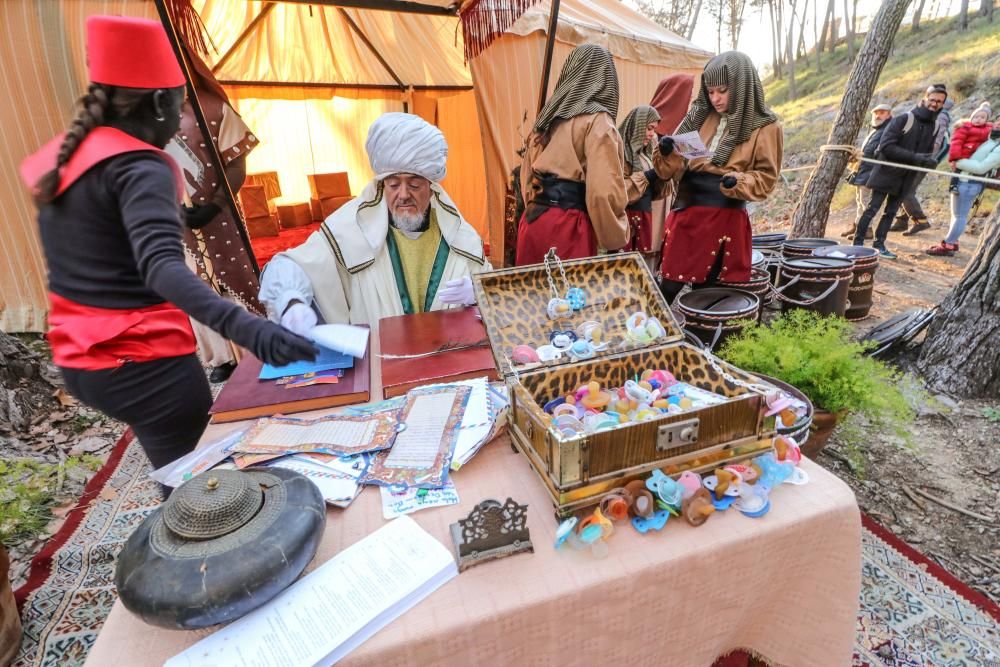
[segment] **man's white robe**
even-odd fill
[[[359,196],[336,211],[302,245],[276,255],[267,266],[261,278],[260,301],[266,305],[269,317],[277,323],[292,299],[314,305],[326,323],[376,324],[382,318],[405,314],[386,240],[389,229],[389,212],[381,181],[371,181]],[[492,269],[484,254],[483,243],[477,232],[461,216],[452,200],[437,183],[432,183],[431,207],[449,252],[439,284],[442,288],[448,281]],[[457,306],[443,303],[435,296],[430,310],[439,310]]]

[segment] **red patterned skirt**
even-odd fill
[[[730,282],[749,281],[751,271],[752,233],[749,217],[745,209],[728,209],[699,206],[691,206],[678,211],[671,211],[666,221],[661,271],[663,278],[678,282],[705,283],[709,277],[715,264],[720,261],[718,280]]]

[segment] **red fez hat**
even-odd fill
[[[90,80],[95,83],[122,87],[154,89],[179,87],[185,84],[185,78],[162,24],[156,21],[136,18],[112,16],[92,16],[87,19],[87,52]]]

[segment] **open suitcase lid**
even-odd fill
[[[571,332],[579,339],[581,325],[589,321],[601,323],[607,346],[589,358],[599,358],[623,352],[682,340],[684,336],[641,255],[637,253],[624,253],[561,262],[565,277],[565,282],[557,263],[539,264],[509,268],[473,275],[473,282],[479,309],[499,372],[506,378],[523,371],[571,363],[579,359],[564,353],[554,360],[517,364],[512,359],[514,348],[523,345],[534,349],[549,344],[552,333]],[[659,321],[666,334],[652,340],[639,341],[628,338],[626,324],[630,317],[640,312]],[[557,319],[551,319],[547,313],[550,300],[557,297],[565,300],[568,288],[583,288],[586,303],[578,310],[571,310]],[[549,275],[559,293],[554,295]]]

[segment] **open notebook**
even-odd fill
[[[267,604],[205,638],[166,662],[165,667],[227,666],[242,667],[295,664],[303,667],[334,664],[384,627],[458,574],[457,565],[448,549],[407,517],[399,517],[348,548],[295,583]]]

